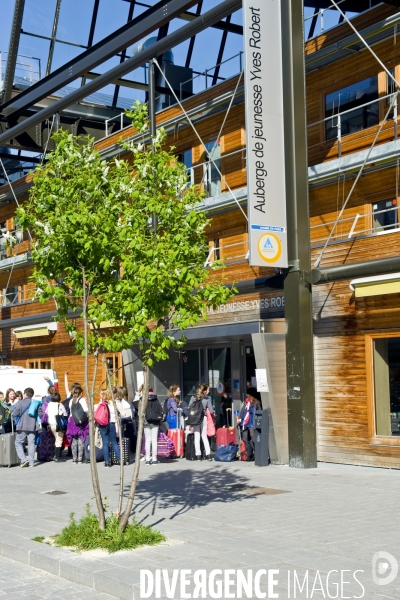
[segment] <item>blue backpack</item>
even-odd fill
[[[227,446],[219,445],[214,457],[214,460],[220,462],[230,462],[234,461],[237,455],[238,449],[238,445],[231,443]]]

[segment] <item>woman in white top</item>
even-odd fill
[[[60,394],[56,393],[52,393],[50,401],[47,405],[45,412],[47,416],[47,422],[55,438],[55,456],[54,461],[59,462],[65,460],[61,458],[61,456],[63,439],[64,435],[64,431],[56,431],[56,424],[57,426],[56,417],[57,415],[67,417],[67,412],[63,405],[60,402]]]

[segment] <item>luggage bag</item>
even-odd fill
[[[176,457],[184,457],[184,432],[181,428],[181,422],[182,410],[178,408],[176,417],[176,421],[177,429],[169,429],[167,433],[168,436],[172,441],[174,445]]]
[[[216,443],[217,447],[221,445],[226,446],[232,443],[237,444],[237,437],[235,428],[219,428],[216,432]]]
[[[183,430],[175,429],[170,429],[167,434],[168,436],[172,441],[174,445],[176,457],[183,457],[184,455],[184,432]]]
[[[185,454],[186,461],[187,460],[192,461],[196,460],[195,446],[194,441],[194,433],[191,433],[187,435]],[[203,458],[204,454],[204,444],[202,439],[200,435],[201,460]]]
[[[85,440],[84,451],[84,460],[90,462],[90,436],[88,435]],[[95,445],[96,461],[96,462],[100,462],[104,461],[103,449],[96,446]]]
[[[55,438],[51,430],[46,430],[39,433],[39,443],[37,447],[37,460],[43,462],[48,462],[53,460],[55,455]]]
[[[12,429],[11,433],[5,433],[0,436],[0,466],[9,468],[12,466],[17,466],[20,462],[16,451],[15,444],[16,433],[15,433],[12,418],[11,420],[11,425]]]
[[[213,459],[218,462],[232,462],[236,459],[238,450],[238,445],[232,443],[226,446],[219,446]]]
[[[130,460],[130,442],[129,438],[123,438],[119,440],[120,454],[123,455],[124,464],[129,464]],[[110,461],[112,465],[117,464],[116,456],[113,448],[112,447],[111,443],[109,443],[109,449]]]

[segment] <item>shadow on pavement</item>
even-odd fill
[[[180,471],[157,472],[145,480],[139,481],[133,513],[138,516],[145,510],[150,510],[153,516],[156,509],[166,509],[174,507],[176,511],[168,518],[172,519],[194,508],[200,508],[216,502],[227,503],[249,498],[248,490],[252,487],[250,482],[240,474],[240,483],[238,479],[238,475],[225,468],[218,468],[218,470],[212,470],[202,471],[187,469]],[[124,487],[126,495],[129,489],[128,485]]]

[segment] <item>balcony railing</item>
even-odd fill
[[[223,244],[217,245],[211,244],[207,258],[204,264],[205,267],[211,266],[216,260],[220,260],[225,265],[231,265],[246,262],[249,257],[249,247],[248,238],[242,241],[228,244]]]
[[[309,131],[313,128],[324,126],[326,130],[326,123],[332,122],[331,128],[337,130],[337,136],[328,140],[308,145],[308,152],[312,151],[316,148],[322,151],[325,146],[327,150],[333,148],[337,142],[337,149],[336,158],[341,158],[344,144],[347,143],[343,140],[342,129],[342,125],[343,117],[350,114],[374,105],[379,105],[380,102],[385,102],[385,114],[387,111],[391,102],[393,102],[392,111],[392,117],[387,120],[389,124],[393,120],[393,136],[396,141],[398,138],[398,93],[391,93],[350,109],[339,112],[333,115],[312,123],[307,126]],[[357,135],[357,144],[362,145],[362,139],[371,136],[367,132],[369,127],[362,127],[346,135],[351,135],[355,133],[361,134],[362,131],[366,131],[365,136],[361,135]],[[329,158],[334,159],[336,155],[330,155]],[[377,120],[379,125],[380,119]],[[391,129],[390,125],[387,126]]]
[[[360,237],[375,236],[394,232],[400,230],[400,226],[398,219],[399,206],[397,204],[389,209],[370,212],[362,214],[358,213],[354,216],[341,219],[335,226],[335,231],[330,240],[330,244],[341,242]],[[311,248],[322,246],[326,241],[333,226],[335,225],[336,221],[325,222],[310,227],[311,239]],[[391,215],[394,213],[393,222],[385,225],[378,222],[373,223],[377,215]],[[320,237],[319,236],[318,230],[326,229],[326,234]]]

